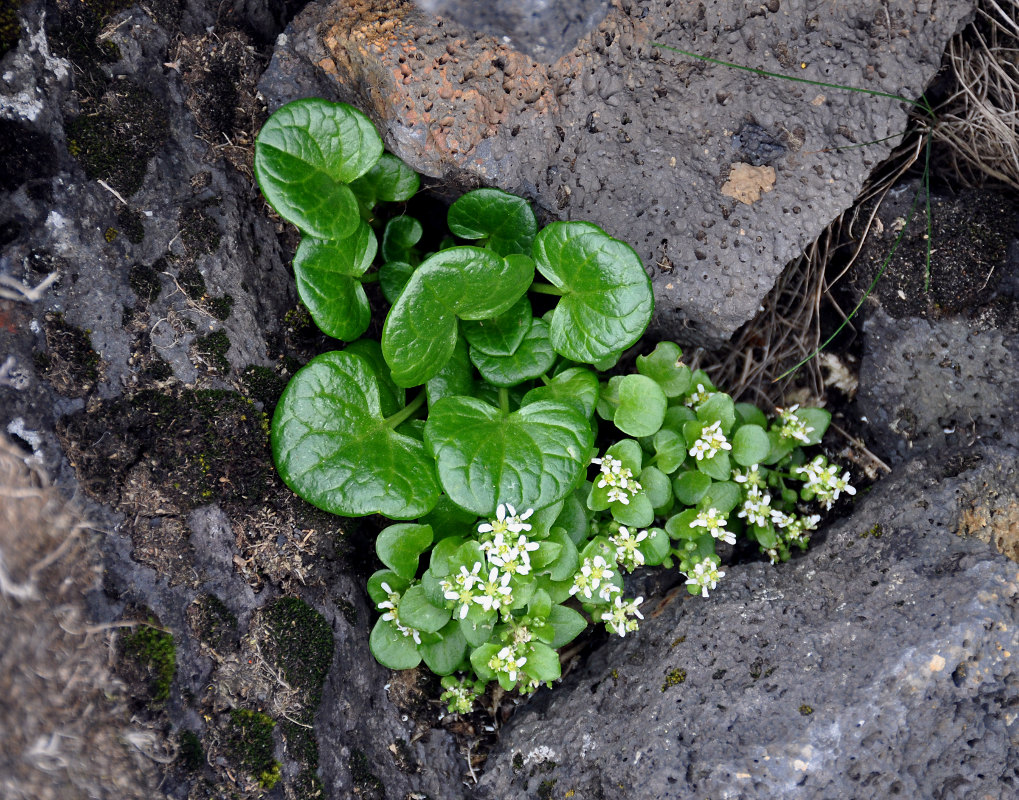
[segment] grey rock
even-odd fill
[[[637,634],[602,646],[554,692],[544,694],[513,718],[487,765],[476,796],[492,800],[534,795],[649,799],[654,798],[1013,798],[1019,789],[1019,723],[1012,710],[1019,701],[1019,594],[1016,565],[977,539],[958,535],[1010,528],[1019,496],[1019,450],[990,445],[911,461],[880,483],[858,503],[851,517],[832,525],[807,554],[778,569],[759,563],[732,566],[709,600],[676,595],[645,604],[646,620]]]
[[[833,13],[799,0],[743,5],[720,2],[695,4],[656,0],[621,0],[575,48],[554,63],[540,63],[503,42],[425,15],[406,3],[381,0],[356,4],[340,1],[310,5],[295,19],[276,51],[282,74],[269,67],[259,86],[271,109],[300,96],[324,75],[333,85],[326,97],[354,103],[374,119],[392,152],[454,194],[482,183],[527,196],[545,219],[587,219],[635,247],[652,279],[657,305],[654,333],[690,344],[724,340],[753,315],[783,267],[853,202],[870,170],[890,153],[891,141],[859,147],[905,129],[908,104],[893,99],[759,76],[661,49],[658,43],[732,63],[819,82],[844,84],[913,99],[938,69],[946,41],[972,11],[972,3],[957,3],[936,9],[899,0],[878,8],[862,0],[841,1]],[[294,81],[300,63],[312,77]],[[749,183],[725,188],[733,174]]]
[[[417,4],[428,13],[449,17],[460,25],[490,34],[541,61],[550,61],[560,57],[574,47],[579,39],[590,32],[604,18],[609,6],[608,0],[497,0],[487,3],[477,3],[470,0],[417,0]]]

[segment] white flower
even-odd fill
[[[698,384],[696,391],[690,394],[685,403],[686,406],[694,408],[706,400],[711,396],[711,392],[706,391],[703,384]]]
[[[725,576],[725,572],[719,571],[715,562],[710,558],[705,558],[703,561],[696,563],[690,573],[684,573],[687,577],[686,585],[699,587],[701,596],[708,597],[708,589],[714,590],[718,580]]]
[[[609,538],[615,548],[615,558],[617,563],[629,571],[632,571],[645,563],[645,557],[638,547],[639,543],[647,538],[648,532],[644,530],[634,534],[625,526],[620,525],[617,533]]]
[[[691,527],[705,527],[714,539],[720,539],[729,544],[735,544],[735,535],[730,531],[726,530],[725,526],[727,522],[727,518],[721,514],[713,507],[705,511],[699,511],[694,520],[690,523]]]
[[[501,649],[497,654],[492,656],[488,663],[488,667],[497,673],[501,673],[506,674],[510,681],[515,681],[519,670],[527,661],[526,657],[522,656],[516,656],[513,650],[508,646]]]
[[[523,522],[533,513],[533,508],[518,516],[512,505],[499,503],[496,510],[496,519],[478,525],[477,532],[482,533],[504,534],[508,532],[515,533],[525,530],[530,530],[531,526]]]
[[[603,458],[592,458],[590,463],[599,465],[601,474],[596,485],[600,488],[609,487],[608,498],[609,502],[619,502],[628,506],[630,497],[641,491],[642,487],[634,478],[631,470],[623,466],[622,462],[606,454]]]
[[[785,513],[778,509],[772,509],[770,513],[771,520],[775,527],[781,529],[787,528],[793,521],[794,517]]]
[[[693,456],[698,460],[709,459],[715,456],[720,450],[731,450],[732,446],[727,440],[720,428],[720,421],[717,421],[703,428],[701,435],[690,448],[689,455]]]
[[[401,598],[400,594],[392,590],[388,583],[382,582],[380,585],[387,595],[387,599],[377,604],[377,609],[385,612],[381,617],[383,620],[396,622],[396,615],[397,607]]]
[[[459,616],[461,620],[467,616],[471,602],[475,600],[473,587],[482,580],[479,574],[481,563],[476,561],[472,569],[469,573],[465,566],[461,566],[458,574],[453,576],[453,581],[444,580],[440,583],[445,599],[455,602],[454,609],[459,605]]]
[[[772,508],[770,507],[771,497],[769,493],[762,496],[759,490],[748,492],[748,496],[743,505],[742,510],[738,513],[738,517],[747,519],[749,523],[758,525],[763,527],[767,525],[771,517]]]
[[[606,600],[619,590],[611,581],[615,573],[600,554],[593,557],[585,558],[580,570],[574,577],[574,583],[570,590],[571,595],[578,594],[588,600],[594,599],[594,592],[598,592],[599,597]]]
[[[618,487],[613,487],[609,489],[607,498],[610,503],[617,501],[625,505],[629,505],[629,493],[625,490]]]
[[[745,475],[738,470],[734,470],[732,474],[732,480],[737,483],[744,484],[753,488],[761,488],[764,484],[764,480],[759,471],[760,468],[758,464],[754,464],[749,469]]]
[[[602,613],[600,619],[606,623],[607,629],[616,633],[621,637],[625,637],[626,632],[637,630],[639,624],[631,617],[644,618],[637,607],[643,602],[643,596],[624,602],[621,595],[616,595],[614,605],[609,611]]]
[[[804,443],[809,443],[810,439],[809,434],[814,431],[814,427],[809,427],[806,423],[794,414],[800,405],[796,404],[787,409],[778,408],[776,409],[782,424],[779,433],[784,438],[791,439],[795,439]]]
[[[481,595],[473,598],[474,602],[482,606],[485,611],[497,610],[512,603],[512,589],[508,585],[511,578],[510,573],[504,573],[500,576],[499,569],[492,567],[488,579],[480,585]]]

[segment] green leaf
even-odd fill
[[[469,358],[467,346],[463,339],[458,337],[452,355],[435,375],[426,382],[426,391],[429,407],[433,406],[445,396],[473,395],[475,391],[475,384],[472,367]]]
[[[756,424],[747,424],[737,428],[732,441],[732,457],[740,466],[748,466],[763,463],[771,449],[771,444],[767,432]]]
[[[478,321],[465,321],[462,325],[463,336],[471,346],[472,350],[492,356],[509,356],[514,354],[523,341],[534,321],[529,300],[525,294],[508,311],[494,318]]]
[[[430,564],[429,569],[437,578],[443,578],[450,574],[449,563],[450,559],[459,547],[463,544],[463,540],[457,536],[452,536],[441,539],[437,542],[430,555]]]
[[[483,681],[487,682],[495,678],[495,674],[487,664],[498,652],[502,647],[497,644],[488,644],[487,640],[471,652],[470,660],[476,674]]]
[[[394,670],[412,669],[420,663],[421,656],[412,638],[404,635],[397,629],[393,621],[380,619],[376,623],[370,635],[369,643],[371,652],[377,661],[384,666]]]
[[[353,234],[360,222],[357,200],[347,184],[369,171],[384,153],[382,141],[370,120],[353,106],[317,99],[303,99],[287,104],[275,112],[263,126],[255,141],[254,172],[265,199],[282,217],[310,235],[320,239],[343,239]]]
[[[403,625],[425,632],[436,632],[440,630],[450,621],[451,611],[443,607],[437,607],[430,602],[423,587],[419,583],[411,586],[403,595],[398,606],[397,617]]]
[[[685,461],[688,453],[685,439],[673,430],[664,428],[655,434],[653,441],[655,453],[655,464],[663,473],[670,474],[676,471]]]
[[[379,284],[385,298],[391,304],[395,304],[401,295],[415,268],[405,261],[386,261],[379,269]]]
[[[530,554],[530,561],[533,569],[540,571],[557,560],[564,547],[558,540],[550,537],[540,542],[538,548]]]
[[[690,470],[679,474],[673,481],[673,487],[677,500],[685,506],[694,506],[701,500],[711,486],[712,480],[709,476],[699,471]]]
[[[543,320],[535,319],[513,355],[504,356],[490,355],[471,347],[470,358],[481,375],[488,383],[498,387],[508,388],[545,374],[552,366],[558,356],[551,346],[548,325]]]
[[[637,356],[636,361],[637,369],[642,374],[656,381],[669,398],[679,397],[687,393],[690,387],[692,374],[690,368],[681,362],[682,352],[680,347],[672,342],[660,342],[652,353],[647,356]]]
[[[452,204],[448,213],[448,226],[455,235],[468,239],[487,239],[488,247],[500,255],[508,255],[513,253],[526,254],[530,253],[537,226],[534,214],[526,199],[492,188],[481,188],[467,193]]]
[[[552,528],[548,541],[558,545],[560,549],[555,560],[547,565],[550,577],[556,581],[562,581],[571,578],[575,573],[579,565],[579,555],[575,544],[568,534],[561,528]]]
[[[659,566],[670,555],[672,545],[669,536],[660,528],[649,528],[647,537],[639,543],[638,548],[643,555],[647,566]]]
[[[492,515],[498,503],[507,503],[518,509],[543,508],[563,498],[583,476],[593,439],[590,423],[574,407],[545,401],[528,405],[509,415],[482,401],[467,397],[446,397],[431,407],[426,429],[426,441],[434,456],[443,488],[452,500],[463,508],[483,516]]]
[[[350,183],[350,187],[363,207],[370,212],[379,201],[394,202],[409,200],[420,188],[420,179],[418,174],[397,157],[385,151],[367,173]]]
[[[696,415],[693,410],[683,405],[677,405],[668,407],[663,425],[663,428],[681,434],[685,423],[696,419]]]
[[[810,428],[814,429],[808,433],[808,441],[801,444],[810,445],[814,445],[820,443],[830,424],[832,418],[831,413],[824,409],[818,408],[805,408],[794,411],[794,415],[806,424]]]
[[[556,351],[575,362],[594,363],[630,346],[640,338],[651,318],[653,303],[650,283],[639,257],[631,247],[614,239],[593,224],[577,222],[553,222],[542,230],[535,239],[533,251],[538,270],[564,294],[554,310],[551,328],[552,343]]]
[[[731,475],[731,465],[729,456],[727,451],[722,450],[710,458],[706,458],[702,460],[696,461],[697,469],[703,473],[718,481],[723,481],[728,479]]]
[[[696,519],[698,513],[696,509],[691,508],[669,518],[665,525],[665,530],[672,539],[695,541],[704,536],[711,538],[710,534],[706,533],[704,528],[699,526],[694,527],[690,524]]]
[[[451,675],[461,664],[467,651],[467,643],[464,638],[457,620],[451,620],[439,633],[439,640],[431,644],[422,644],[419,649],[425,663],[432,672],[440,676]]]
[[[378,379],[366,361],[355,355],[331,351],[317,357],[295,374],[283,392],[274,414],[271,431],[272,454],[281,477],[290,488],[313,505],[337,515],[356,516],[379,513],[394,519],[411,519],[425,514],[435,505],[439,492],[434,465],[422,443],[389,429],[382,414]]]
[[[473,536],[476,530],[475,524],[476,516],[459,508],[443,494],[431,511],[419,520],[423,524],[430,525],[436,537],[436,546],[447,537],[455,537],[459,535],[464,537]]]
[[[562,510],[553,525],[564,530],[575,545],[587,539],[590,531],[590,519],[582,498],[587,496],[587,492],[582,489],[575,492],[569,493],[564,499]]]
[[[528,604],[527,616],[529,616],[533,619],[542,619],[547,618],[551,610],[552,603],[550,597],[547,592],[542,589],[536,589],[533,594]]]
[[[473,320],[495,317],[507,311],[523,295],[533,278],[533,265],[527,257],[500,258],[491,252],[474,247],[456,247],[433,254],[416,269],[387,317],[382,334],[382,349],[397,384],[406,387],[422,384],[435,375],[451,356],[457,339],[457,318]]]
[[[613,420],[617,428],[629,435],[638,437],[651,436],[659,430],[664,420],[667,404],[667,398],[660,386],[652,379],[640,374],[632,374],[624,377],[618,386],[619,406],[616,410]]]
[[[581,367],[571,367],[556,375],[548,385],[536,387],[527,392],[523,398],[522,405],[526,405],[543,400],[548,400],[573,404],[588,418],[592,418],[599,398],[599,382],[594,372]]]
[[[612,377],[605,383],[601,384],[599,398],[596,407],[597,415],[607,421],[612,421],[619,404],[619,398],[618,389],[620,384],[625,376],[618,375]]]
[[[421,224],[416,218],[406,215],[391,218],[386,224],[382,239],[381,252],[384,262],[392,262],[403,261],[409,264],[416,263],[414,246],[421,240],[423,233],[423,228]]]
[[[561,667],[557,653],[549,646],[532,640],[525,651],[526,662],[522,670],[533,678],[542,682],[548,682],[559,679],[561,675]]]
[[[643,452],[639,444],[634,439],[621,439],[606,450],[606,455],[614,458],[620,461],[623,467],[630,469],[634,477],[642,470]]]
[[[497,612],[493,611],[486,612],[480,605],[475,604],[470,607],[467,617],[459,620],[460,629],[468,644],[473,647],[477,647],[489,641],[497,618]]]
[[[657,515],[663,509],[667,509],[669,504],[673,500],[673,495],[671,483],[667,475],[655,466],[648,466],[643,469],[638,477],[638,481],[641,485]]]
[[[722,432],[727,435],[730,431],[735,421],[735,413],[734,402],[729,395],[720,392],[711,395],[707,400],[697,406],[696,415],[698,419],[708,425],[719,420]]]
[[[293,262],[298,294],[320,330],[327,335],[346,341],[357,339],[367,328],[370,318],[370,310],[367,298],[358,278],[371,264],[375,256],[377,245],[374,232],[362,221],[350,236],[341,240],[325,240],[307,236],[302,239]]]
[[[548,619],[555,629],[555,638],[549,643],[552,648],[558,649],[572,641],[587,627],[587,621],[580,613],[573,609],[565,606],[556,604],[552,606]]]
[[[712,483],[708,491],[697,505],[702,509],[715,508],[720,514],[727,515],[742,501],[742,490],[739,484],[731,481],[718,481]]]
[[[390,570],[385,569],[377,571],[370,576],[367,585],[367,591],[375,606],[389,599],[389,592],[382,588],[383,582],[393,591],[400,594],[408,588],[409,582]]]
[[[737,420],[743,424],[754,424],[764,428],[768,428],[768,422],[764,413],[756,406],[750,403],[741,403],[735,403],[735,411],[737,416]]]
[[[434,538],[431,526],[409,523],[401,523],[389,526],[381,531],[376,540],[376,551],[381,561],[400,576],[408,580],[413,580],[417,573],[420,554],[428,548]]]
[[[618,522],[629,527],[643,528],[651,525],[654,519],[654,511],[651,501],[643,491],[631,497],[629,503],[625,505],[619,502],[612,502],[611,507],[612,517]]]
[[[388,417],[403,409],[406,403],[406,393],[404,389],[398,386],[393,382],[389,368],[383,357],[380,344],[376,341],[371,339],[360,339],[349,344],[344,348],[343,353],[355,355],[366,361],[376,378],[379,389],[381,414]]]

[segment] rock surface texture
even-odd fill
[[[1019,451],[993,445],[909,462],[875,487],[849,518],[833,525],[805,556],[777,570],[763,564],[732,566],[710,599],[690,598],[682,591],[651,606],[639,633],[600,648],[564,685],[518,714],[510,724],[480,783],[478,797],[496,799],[522,796],[652,798],[901,797],[1010,798],[1019,790],[1016,706],[1019,702],[1019,584],[1016,564],[967,534],[1014,531],[1019,498]]]
[[[366,110],[381,128],[388,147],[417,170],[457,189],[483,183],[527,196],[547,218],[590,220],[635,247],[653,279],[658,311],[654,327],[665,336],[692,343],[724,339],[753,315],[782,268],[856,197],[866,176],[887,154],[906,121],[909,105],[895,99],[764,77],[657,48],[655,42],[714,59],[815,81],[916,98],[937,70],[946,41],[972,11],[971,3],[850,2],[684,3],[667,0],[616,0],[599,27],[559,60],[540,63],[498,39],[423,13],[407,0],[342,0],[308,6],[289,28],[260,87],[271,108],[330,84],[329,94]],[[891,141],[858,147],[890,136]]]

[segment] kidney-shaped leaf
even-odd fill
[[[468,239],[487,239],[489,247],[501,256],[515,253],[526,254],[530,252],[537,227],[535,216],[529,204],[522,198],[494,188],[481,188],[467,193],[452,204],[448,213],[448,226],[455,235]]]
[[[439,492],[432,461],[422,444],[389,428],[382,414],[378,382],[367,362],[347,352],[328,352],[315,358],[295,374],[282,394],[273,417],[271,435],[273,457],[283,481],[300,496],[321,509],[347,517],[379,513],[394,519],[411,519],[425,514],[435,505]]]
[[[470,350],[470,358],[484,379],[494,386],[507,388],[519,385],[525,381],[542,375],[550,369],[557,357],[549,339],[549,328],[547,323],[540,319],[535,319],[514,354],[503,356],[489,355],[472,346]]]
[[[494,318],[476,321],[465,321],[462,326],[464,337],[474,350],[493,356],[510,356],[515,352],[529,331],[534,320],[530,303],[525,294],[508,311]]]
[[[365,208],[372,209],[380,201],[394,202],[408,200],[416,193],[420,185],[420,177],[397,157],[389,153],[384,153],[371,169],[351,184],[350,188]]]
[[[520,404],[525,405],[542,400],[552,400],[575,405],[590,419],[593,415],[599,396],[599,384],[597,376],[591,371],[581,367],[571,367],[556,375],[548,385],[539,386],[527,392]]]
[[[498,503],[506,503],[518,509],[542,508],[556,502],[572,490],[585,471],[593,438],[590,422],[574,406],[548,401],[534,403],[508,415],[480,400],[468,397],[446,397],[431,408],[425,431],[426,441],[435,457],[441,483],[448,496],[458,505],[481,516],[492,515]]]
[[[526,256],[499,257],[490,251],[475,247],[455,247],[434,253],[414,271],[386,320],[382,336],[383,353],[392,370],[396,384],[407,387],[423,384],[440,370],[452,354],[458,335],[457,318],[475,320],[492,318],[505,312],[517,302],[533,280],[533,262]]]
[[[325,240],[307,236],[302,239],[293,262],[298,293],[319,329],[328,335],[346,341],[357,339],[367,328],[370,318],[370,308],[359,278],[371,265],[377,250],[377,241],[370,227],[361,221],[354,233],[343,240]]]
[[[347,184],[370,170],[383,154],[382,141],[370,120],[353,106],[316,99],[301,99],[283,106],[272,115],[259,132],[255,144],[254,166],[255,176],[267,201],[285,219],[307,233],[321,239],[343,239],[355,232],[360,220],[356,197]]]
[[[651,286],[638,255],[630,246],[614,239],[593,224],[577,222],[552,222],[536,236],[533,251],[538,270],[563,293],[552,317],[551,336],[555,350],[571,360],[588,363],[597,362],[630,346],[641,336],[650,321],[653,305]]]
[[[433,541],[433,531],[430,525],[406,523],[398,523],[387,527],[380,532],[376,540],[376,551],[381,561],[398,575],[407,580],[413,580],[418,570],[420,554],[424,552]]]

